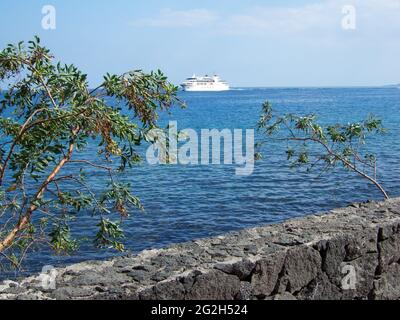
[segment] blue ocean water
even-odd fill
[[[319,176],[291,170],[285,158],[285,145],[275,142],[262,147],[263,158],[255,164],[254,174],[247,176],[235,176],[236,165],[190,166],[177,165],[151,166],[146,163],[128,170],[123,175],[122,180],[132,183],[134,193],[141,198],[146,212],[133,212],[130,218],[122,222],[126,234],[125,244],[128,250],[135,252],[148,248],[164,247],[170,244],[224,233],[242,228],[279,222],[294,217],[320,212],[357,201],[371,199],[381,199],[381,195],[374,187],[358,177],[341,169],[334,175]],[[255,128],[261,109],[261,104],[266,100],[272,102],[277,112],[302,114],[315,113],[323,123],[344,123],[363,119],[370,113],[382,118],[388,134],[372,139],[367,146],[378,155],[379,178],[391,196],[400,196],[400,128],[400,90],[396,88],[245,88],[219,93],[179,93],[187,105],[187,109],[174,108],[171,113],[162,115],[161,124],[165,125],[170,120],[178,121],[178,129],[191,128],[198,130],[204,128],[215,129]],[[65,257],[54,256],[46,250],[34,252],[25,260],[25,270],[29,272],[40,270],[43,265],[59,265],[91,259],[101,259],[113,256],[113,252],[96,250],[90,244],[83,244],[77,254]],[[75,235],[81,238],[92,235],[93,216],[83,213],[74,224]],[[99,188],[103,173],[89,172],[89,183],[94,189]],[[86,154],[90,156],[95,149],[94,145]]]

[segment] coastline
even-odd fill
[[[204,299],[217,300],[276,300],[362,299],[400,299],[400,285],[397,280],[400,274],[400,197],[383,202],[369,201],[311,216],[293,219],[278,224],[246,229],[221,236],[192,241],[156,250],[146,250],[135,256],[120,257],[105,261],[89,261],[53,270],[55,277],[54,288],[43,288],[43,281],[49,279],[44,275],[36,275],[17,281],[0,281],[0,299],[91,299],[184,300]],[[345,289],[343,281],[353,269],[356,282]]]

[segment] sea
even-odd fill
[[[126,170],[120,180],[131,183],[133,193],[140,198],[146,210],[130,212],[130,217],[122,221],[122,227],[125,231],[124,243],[128,252],[135,254],[142,250],[166,247],[172,244],[218,235],[245,228],[278,223],[291,218],[314,214],[368,199],[381,200],[383,196],[374,186],[353,173],[340,168],[330,173],[309,172],[292,168],[286,158],[286,143],[271,140],[259,148],[263,158],[255,163],[254,171],[251,175],[241,176],[235,174],[236,164],[194,165],[151,165],[146,162],[145,155],[148,146],[142,146],[138,152],[145,158],[141,164]],[[387,131],[384,135],[373,137],[367,140],[366,148],[377,155],[378,179],[392,197],[400,196],[400,92],[398,88],[384,87],[362,88],[238,88],[225,92],[180,92],[179,96],[188,106],[184,109],[175,106],[170,112],[161,114],[160,126],[165,126],[171,121],[176,121],[179,130],[189,128],[199,131],[203,129],[255,129],[260,116],[262,103],[269,100],[278,114],[292,113],[300,115],[315,113],[322,124],[348,123],[362,120],[371,115],[381,118]],[[46,265],[60,266],[87,260],[107,259],[116,255],[115,251],[95,249],[91,242],[97,220],[90,212],[81,211],[72,223],[73,236],[82,240],[79,251],[69,255],[57,256],[44,247],[28,254],[23,265],[23,270],[18,273],[1,273],[1,278],[40,271]],[[95,192],[100,192],[104,186],[104,173],[89,168],[87,182]],[[95,143],[82,155],[90,160],[96,161]],[[256,132],[256,142],[266,138]]]

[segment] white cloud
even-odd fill
[[[233,34],[251,34],[253,35],[264,34],[301,33],[308,30],[324,29],[329,26],[332,26],[335,22],[333,11],[331,7],[324,4],[315,4],[297,8],[261,7],[251,9],[245,13],[238,15],[233,15],[229,17],[221,23],[221,30]]]
[[[320,1],[316,0],[315,4],[287,7],[265,6],[248,8],[240,14],[220,14],[206,9],[176,10],[167,9],[161,10],[157,16],[150,18],[144,18],[131,23],[137,27],[156,27],[165,28],[172,27],[176,28],[199,27],[203,28],[212,26],[213,34],[223,34],[253,36],[262,36],[299,35],[303,37],[330,37],[343,34],[341,27],[341,21],[343,17],[342,9],[344,5],[354,5],[357,13],[357,24],[356,35],[361,36],[381,35],[388,34],[392,35],[400,31],[400,0],[328,0]]]
[[[400,0],[327,0],[322,2],[300,7],[265,7],[253,8],[242,14],[229,16],[220,25],[222,31],[229,34],[248,35],[284,35],[288,34],[299,35],[319,35],[323,36],[342,33],[341,22],[343,17],[342,8],[346,5],[352,5],[356,8],[357,26],[356,32],[360,35],[381,32],[390,32],[394,30],[399,31],[400,25]]]
[[[180,11],[168,9],[163,9],[157,17],[140,19],[132,23],[132,25],[140,27],[192,27],[208,25],[218,20],[218,15],[211,11],[203,9],[196,9],[183,11],[183,10]]]

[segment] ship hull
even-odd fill
[[[230,89],[230,87],[229,86],[213,87],[192,87],[182,86],[182,90],[184,91],[191,92],[214,92],[229,91]]]

